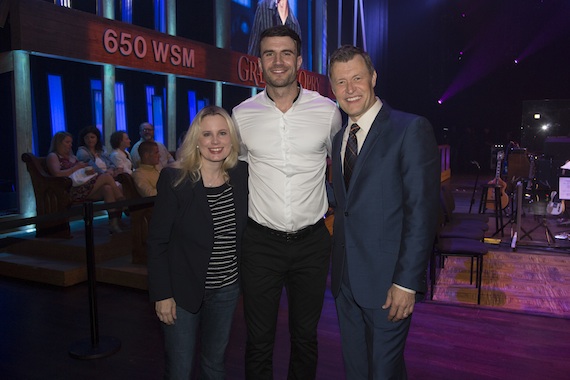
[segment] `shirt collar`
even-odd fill
[[[300,95],[302,91],[302,87],[299,82],[298,84],[297,82],[297,86],[298,92],[292,103],[294,104],[296,102]],[[274,103],[275,103],[274,101],[269,94],[270,93],[266,90],[265,89],[265,93],[268,98]]]
[[[155,165],[151,165],[145,164],[140,163],[139,166],[139,168],[147,170],[157,170]]]
[[[363,130],[367,132],[370,130],[371,126],[375,119],[383,104],[380,99],[376,96],[376,100],[372,107],[361,116],[358,121],[354,121],[349,117],[348,124],[349,126],[355,123]]]

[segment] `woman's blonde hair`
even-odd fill
[[[73,138],[72,134],[64,131],[61,131],[54,134],[51,141],[49,151],[48,153],[56,153],[63,141],[66,137],[70,137]]]
[[[179,167],[181,170],[181,175],[173,182],[176,187],[189,178],[194,184],[201,179],[201,175],[200,171],[202,164],[200,151],[197,147],[199,138],[201,133],[201,127],[203,120],[207,117],[218,115],[223,117],[226,121],[229,131],[231,146],[230,154],[224,159],[222,166],[224,182],[229,183],[230,178],[228,172],[228,170],[234,167],[238,163],[239,145],[238,134],[233,121],[226,110],[217,106],[207,106],[200,111],[195,117],[190,126],[185,136],[180,149],[180,154]]]

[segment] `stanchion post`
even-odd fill
[[[94,241],[93,224],[94,214],[92,201],[84,203],[84,213],[86,248],[86,259],[88,283],[91,329],[91,338],[78,341],[73,344],[69,351],[70,356],[77,359],[94,359],[101,358],[112,355],[119,350],[121,346],[121,342],[117,339],[113,337],[99,337],[98,326],[98,317],[96,287],[96,274],[94,248]]]

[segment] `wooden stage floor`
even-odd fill
[[[161,379],[163,370],[163,350],[160,326],[145,290],[99,282],[96,287],[98,306],[98,330],[101,337],[113,337],[121,342],[120,350],[105,358],[86,360],[73,359],[68,352],[73,344],[91,337],[88,288],[85,282],[63,287],[0,276],[0,377],[4,379]],[[556,318],[493,310],[468,304],[452,305],[433,302],[425,302],[417,305],[412,321],[412,326],[406,349],[406,359],[410,379],[567,379],[570,372],[570,318]],[[333,297],[327,289],[322,317],[319,326],[319,363],[317,379],[344,379],[338,327]],[[236,313],[227,358],[227,379],[244,379],[244,367],[245,329],[241,304]],[[280,311],[274,359],[275,379],[285,379],[289,354],[286,301],[284,297]],[[469,179],[459,179],[453,182],[459,212],[470,206]],[[548,251],[549,247],[520,247],[521,251],[538,250]],[[537,230],[532,240],[543,245],[541,231]],[[510,249],[506,241],[500,245],[500,249]],[[535,224],[532,218],[527,225]]]

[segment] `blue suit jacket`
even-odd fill
[[[335,210],[331,283],[332,293],[336,297],[339,292],[344,266],[347,265],[350,285],[356,301],[363,308],[380,308],[384,303],[388,289],[394,283],[417,291],[419,296],[426,291],[426,271],[436,232],[440,182],[440,160],[437,146],[431,125],[425,118],[392,109],[384,102],[382,107],[375,119],[361,149],[347,193],[344,184],[341,157],[341,144],[345,126],[335,137],[333,142],[332,169],[334,197],[332,204]]]
[[[194,313],[199,310],[205,291],[206,274],[214,243],[213,228],[213,221],[204,186],[201,181],[194,184],[188,181],[175,188],[171,185],[179,173],[179,169],[167,168],[162,169],[157,185],[158,194],[156,198],[150,223],[147,241],[149,294],[151,301],[157,301],[173,297],[178,305],[186,310]],[[247,221],[248,178],[247,163],[239,161],[237,166],[229,171],[230,181],[233,191],[237,229],[237,252],[239,261],[241,249],[241,240]]]

